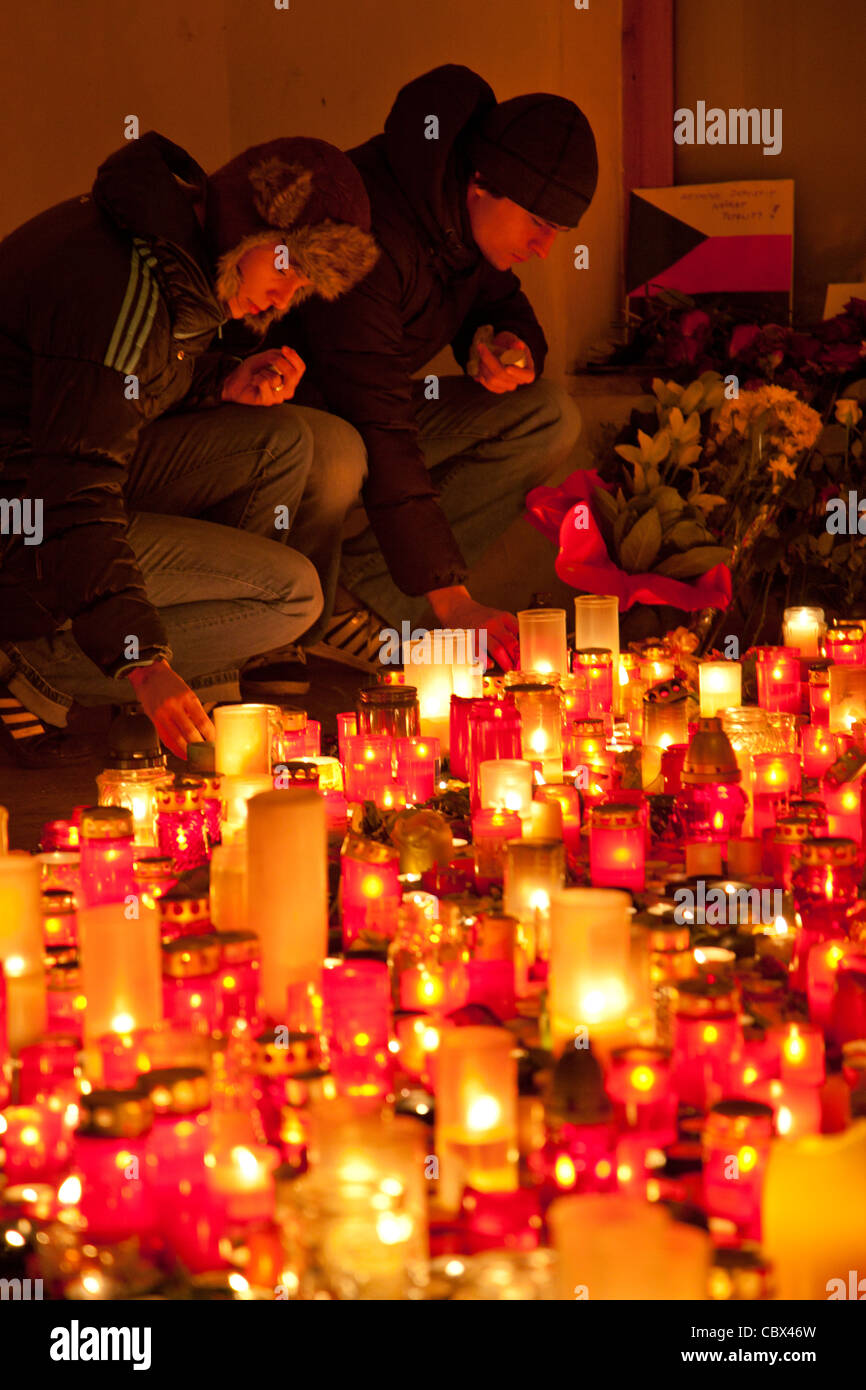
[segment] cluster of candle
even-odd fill
[[[436,643],[406,666],[405,681],[362,691],[357,710],[338,715],[339,758],[321,756],[319,732],[301,712],[251,704],[217,708],[215,748],[197,749],[187,776],[172,779],[158,753],[120,758],[98,778],[99,803],[46,826],[38,855],[0,849],[0,1215],[13,1253],[37,1232],[33,1257],[55,1291],[79,1298],[125,1295],[177,1270],[249,1297],[423,1298],[433,1252],[532,1251],[549,1241],[559,1253],[559,1296],[605,1298],[827,1297],[828,1283],[862,1264],[866,1213],[866,908],[858,892],[863,870],[859,673],[854,636],[788,646],[811,629],[801,609],[786,617],[784,647],[757,651],[759,706],[743,708],[740,664],[708,660],[699,665],[700,711],[664,644],[620,655],[615,600],[579,600],[571,673],[561,611],[521,613],[522,671],[505,681],[462,686],[449,668],[446,706],[426,722],[421,694],[440,681]],[[440,784],[440,739],[451,747],[449,792],[465,787],[465,820],[451,823],[429,804]],[[358,811],[366,800],[396,814],[386,839],[365,836]],[[666,1208],[683,1203],[704,1209],[705,1230],[680,1225]]]

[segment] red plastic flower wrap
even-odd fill
[[[729,606],[732,595],[731,574],[726,564],[717,564],[693,581],[680,580],[653,573],[627,573],[611,561],[594,508],[593,495],[596,488],[612,491],[593,470],[581,470],[573,473],[558,487],[539,486],[530,492],[526,501],[528,517],[532,524],[560,548],[554,566],[561,579],[582,592],[617,595],[621,612],[636,603],[668,605],[688,612],[711,608],[724,610]]]

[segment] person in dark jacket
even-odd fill
[[[304,366],[290,348],[271,349],[243,361],[209,349],[227,318],[268,325],[309,294],[336,299],[367,273],[377,258],[363,182],[347,158],[322,140],[280,139],[249,149],[209,178],[186,152],[154,131],[111,155],[100,168],[91,194],[68,200],[26,223],[0,243],[0,733],[19,763],[47,767],[75,750],[60,734],[72,704],[140,702],[169,748],[183,757],[187,743],[214,734],[201,700],[238,699],[238,669],[253,655],[293,640],[315,622],[323,600],[314,566],[292,544],[298,513],[310,524],[310,474],[318,455],[346,480],[344,511],[365,473],[364,447],[351,427],[312,410],[259,410],[291,398]]]
[[[383,252],[375,268],[355,289],[335,303],[310,302],[266,338],[271,345],[292,342],[307,365],[304,387],[328,408],[356,425],[366,444],[369,471],[363,496],[371,530],[343,546],[341,580],[353,596],[399,630],[402,620],[418,621],[431,604],[436,620],[447,627],[487,629],[490,653],[506,667],[518,656],[515,618],[474,602],[465,585],[468,568],[523,509],[526,491],[548,478],[566,459],[579,435],[579,412],[564,391],[541,378],[548,344],[513,267],[533,256],[546,258],[558,231],[575,227],[593,197],[597,179],[596,145],[586,117],[571,101],[539,93],[497,103],[489,84],[465,67],[447,64],[411,82],[400,91],[381,134],[348,152],[370,195],[373,232]],[[443,347],[473,376],[412,379]],[[337,582],[337,556],[320,572],[327,614]],[[350,612],[336,614],[329,629],[337,641],[355,622]]]

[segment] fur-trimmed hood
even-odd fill
[[[293,297],[292,307],[313,293],[332,301],[357,284],[374,265],[380,253],[370,232],[370,207],[362,179],[350,160],[327,142],[305,137],[277,139],[248,149],[209,177],[205,223],[216,268],[216,290],[222,302],[229,302],[239,286],[238,265],[243,254],[258,246],[286,246],[289,259],[312,283]],[[279,313],[275,310],[245,318],[244,322],[258,333],[264,332]]]

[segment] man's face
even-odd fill
[[[558,232],[567,230],[540,219],[506,197],[496,197],[476,182],[476,175],[469,182],[467,193],[467,207],[473,236],[482,254],[489,263],[499,270],[508,270],[534,256],[545,259]]]
[[[293,267],[280,268],[285,252],[280,253],[279,243],[272,247],[266,245],[255,247],[245,252],[238,262],[239,283],[235,294],[226,305],[230,317],[236,319],[274,311],[278,315],[286,313],[296,292],[310,284],[309,279]]]

